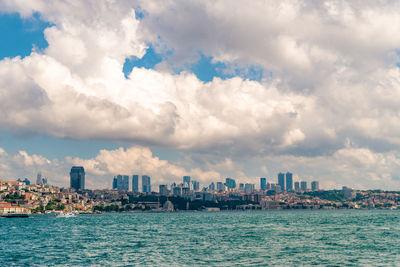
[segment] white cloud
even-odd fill
[[[357,170],[357,166],[374,166],[381,155],[395,155],[400,147],[398,105],[400,98],[400,71],[397,66],[400,28],[399,5],[391,1],[324,1],[320,2],[300,1],[232,1],[228,4],[223,1],[139,1],[134,4],[145,13],[143,21],[136,20],[131,1],[22,1],[0,0],[0,10],[6,12],[19,12],[24,18],[38,12],[42,19],[53,24],[44,31],[49,45],[42,53],[35,52],[26,57],[0,60],[0,130],[18,133],[38,133],[64,138],[113,140],[161,146],[173,149],[210,154],[215,158],[214,167],[244,176],[239,158],[249,158],[267,156],[272,160],[281,157],[292,157],[300,162],[320,157],[343,167],[348,177]],[[233,67],[261,66],[271,76],[260,82],[249,81],[236,77],[225,80],[216,78],[208,83],[202,82],[189,72],[173,74],[168,71],[171,66],[183,66],[198,59],[199,52]],[[127,57],[143,57],[149,41],[157,51],[174,51],[164,64],[163,71],[134,68],[127,80],[121,70]],[[99,158],[84,161],[95,174],[101,176],[115,171],[105,162],[112,162],[112,157],[121,158],[111,166],[119,166],[122,155],[132,153],[128,151],[100,152]],[[383,181],[397,170],[393,163],[379,173],[370,171],[365,175],[374,181]],[[50,164],[44,159],[21,154],[16,155],[28,165]],[[142,170],[158,169],[160,174],[163,161],[152,160],[147,151],[141,151],[153,165]],[[344,145],[349,139],[366,150],[350,150]],[[182,169],[169,166],[164,175],[182,174]],[[338,158],[346,158],[351,164],[342,162]],[[359,184],[370,184],[368,179]]]
[[[69,173],[71,166],[75,165],[84,166],[86,174],[86,185],[88,189],[99,188],[110,188],[112,183],[112,178],[118,174],[122,174],[131,176],[134,174],[151,176],[153,185],[165,184],[169,184],[173,182],[181,182],[184,175],[191,175],[193,179],[199,181],[205,186],[211,180],[220,180],[221,176],[218,172],[212,171],[205,171],[199,168],[193,168],[188,170],[176,164],[171,163],[166,160],[162,160],[153,155],[152,151],[146,147],[134,146],[127,149],[121,148],[113,150],[100,150],[95,157],[88,159],[75,158],[67,157],[61,160],[57,159],[50,160],[40,155],[34,154],[30,155],[25,151],[19,151],[8,155],[4,150],[0,148],[4,152],[0,154],[0,180],[15,180],[20,177],[31,179],[34,184],[36,175],[39,171],[48,178],[48,183],[64,187],[69,187]],[[159,189],[155,188],[153,190],[157,191]]]

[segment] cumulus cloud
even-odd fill
[[[38,0],[33,2],[0,0],[0,12],[17,12],[24,18],[36,13],[51,24],[44,33],[49,46],[41,52],[35,52],[24,58],[6,58],[0,61],[0,129],[18,134],[32,133],[84,140],[93,139],[121,141],[197,153],[206,157],[201,166],[210,166],[243,176],[241,159],[267,156],[274,162],[281,157],[291,157],[296,162],[324,159],[331,164],[345,158],[356,168],[367,163],[376,167],[378,155],[395,155],[400,147],[398,105],[400,97],[400,71],[397,66],[400,41],[399,5],[392,1],[251,1],[231,1],[228,5],[223,1],[135,1],[54,1]],[[258,83],[237,77],[225,80],[216,78],[206,84],[186,70],[178,74],[169,72],[176,66],[185,66],[198,60],[199,53],[211,57],[214,62],[222,62],[229,68],[261,67],[270,75]],[[126,58],[143,56],[149,43],[160,53],[168,56],[161,64],[168,67],[155,69],[134,68],[127,78],[121,73]],[[94,160],[70,159],[76,162],[83,162],[99,177],[116,171],[111,166],[119,166],[118,161],[108,166],[114,156],[124,162],[122,155],[134,153],[129,149],[125,151],[102,151]],[[163,161],[152,159],[151,153],[137,150],[151,163],[143,172],[154,168],[161,177],[165,177]],[[393,163],[387,167],[375,169],[375,179],[392,176],[398,171]],[[28,164],[52,164],[41,158],[31,159],[26,155],[15,155]],[[350,152],[345,145],[348,139],[366,150]],[[179,166],[168,167],[165,171],[172,176],[185,172]],[[316,169],[322,174],[329,165],[320,164]],[[137,9],[144,14],[141,20],[135,18]],[[129,167],[121,167],[121,171],[134,171]],[[360,160],[350,159],[353,152]],[[343,167],[349,174],[353,172]]]
[[[71,166],[75,165],[84,166],[86,174],[86,184],[88,189],[99,188],[110,188],[112,183],[112,179],[115,175],[120,174],[132,176],[134,174],[151,176],[153,185],[165,184],[169,184],[173,182],[181,182],[184,175],[191,175],[193,179],[198,181],[205,185],[210,181],[221,180],[221,176],[218,172],[212,171],[205,171],[199,168],[192,168],[187,170],[181,166],[159,158],[153,155],[152,151],[148,147],[134,146],[127,149],[121,148],[113,150],[100,150],[95,157],[87,159],[67,157],[63,159],[56,159],[50,160],[41,155],[34,154],[30,155],[25,151],[19,151],[10,155],[0,147],[0,180],[15,180],[18,178],[29,178],[33,184],[36,180],[36,175],[39,171],[48,179],[48,183],[64,187],[69,187],[69,173]]]

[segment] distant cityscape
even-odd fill
[[[175,182],[169,185],[165,184],[160,184],[158,192],[162,195],[168,195],[181,196],[190,195],[191,192],[196,192],[201,191],[206,192],[232,192],[237,191],[247,193],[252,193],[256,191],[255,184],[251,183],[240,183],[237,185],[236,180],[232,178],[225,178],[225,182],[211,182],[207,187],[203,187],[200,191],[200,183],[196,180],[192,180],[190,176],[183,176],[182,182],[180,184]],[[311,181],[311,188],[308,188],[306,181],[295,181],[293,184],[293,174],[289,172],[285,173],[278,173],[278,183],[271,183],[267,181],[267,178],[263,177],[260,178],[260,190],[269,192],[270,194],[275,193],[281,193],[282,191],[293,192],[306,191],[310,189],[313,191],[320,189],[318,181]],[[131,177],[127,175],[115,175],[112,181],[112,189],[115,189],[119,191],[126,191],[139,192],[139,175],[136,174]],[[142,188],[141,193],[148,193],[152,192],[151,187],[151,178],[147,175],[142,175],[141,180]],[[85,188],[80,187],[78,181],[86,176],[85,175],[83,170],[79,176],[79,178],[71,172],[71,186],[77,190],[81,190]]]
[[[50,185],[47,178],[38,172],[35,185],[30,183],[29,179],[18,179],[14,181],[0,181],[0,214],[11,212],[20,212],[46,214],[67,211],[74,211],[86,213],[115,212],[164,212],[193,210],[200,211],[243,210],[273,210],[296,209],[400,209],[400,192],[377,190],[354,190],[345,186],[339,190],[321,190],[318,181],[312,181],[309,188],[307,181],[293,181],[293,173],[278,173],[276,183],[269,181],[264,177],[259,178],[259,189],[255,189],[255,184],[249,183],[239,183],[234,179],[229,177],[225,178],[225,182],[212,182],[207,186],[201,187],[199,182],[190,176],[183,176],[181,182],[169,184],[160,184],[157,192],[153,191],[151,185],[151,177],[147,175],[115,175],[110,182],[112,189],[93,190],[85,188],[85,171],[83,166],[72,166],[70,173],[70,186],[65,188]],[[141,180],[141,191],[139,186]]]

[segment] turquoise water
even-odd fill
[[[379,265],[400,266],[400,211],[366,211],[344,210],[335,211],[220,212],[216,213],[197,212],[179,213],[147,213],[83,215],[72,218],[61,218],[39,215],[28,218],[0,219],[0,266],[30,266],[34,265],[47,266],[85,266],[89,265],[124,266],[128,265],[171,266],[231,266],[235,265],[252,266],[279,265],[327,265],[340,266]]]

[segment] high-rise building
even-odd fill
[[[197,181],[193,180],[192,182],[193,186],[193,190],[196,192],[199,191],[200,187],[200,183]]]
[[[146,175],[142,175],[142,192],[146,193],[151,192],[151,184],[150,177]]]
[[[230,178],[226,178],[225,185],[227,186],[228,190],[231,189],[235,189],[236,187],[236,181],[234,179]]]
[[[132,178],[132,191],[135,192],[139,192],[139,175],[133,175]]]
[[[225,191],[224,188],[225,190],[225,185],[221,182],[217,182],[217,191],[220,192]]]
[[[285,188],[285,174],[283,173],[279,173],[278,176],[278,185],[280,186],[281,190],[284,190]]]
[[[297,180],[295,183],[294,181],[294,187],[295,191],[301,190],[300,189],[300,184]]]
[[[118,182],[117,181],[117,177],[114,176],[112,185],[112,189],[117,189]]]
[[[190,185],[191,177],[189,176],[183,176],[183,183],[189,185]]]
[[[208,189],[211,191],[215,191],[215,185],[213,181],[209,186]]]
[[[260,188],[261,190],[265,190],[267,189],[267,185],[266,178],[262,177],[260,179]]]
[[[293,177],[292,173],[288,172],[286,174],[286,191],[293,191]]]
[[[319,190],[319,182],[317,181],[312,181],[311,183],[311,187],[312,191]]]
[[[116,187],[118,191],[129,191],[129,176],[127,175],[118,175],[116,176],[117,182],[117,187]]]
[[[305,181],[301,181],[300,186],[300,187],[302,191],[306,191],[307,189],[307,182]]]
[[[169,189],[168,191],[167,185],[159,185],[159,191],[160,195],[165,196],[167,196],[169,193]]]
[[[41,172],[38,172],[37,177],[36,184],[42,184],[42,176]]]
[[[246,183],[244,186],[244,192],[247,193],[251,193],[255,191],[255,188],[254,184],[252,184]]]
[[[244,191],[244,184],[242,183],[239,184],[239,189],[240,191]]]
[[[71,168],[70,175],[70,187],[75,189],[77,191],[85,189],[85,172],[83,167],[81,166],[74,166]]]

